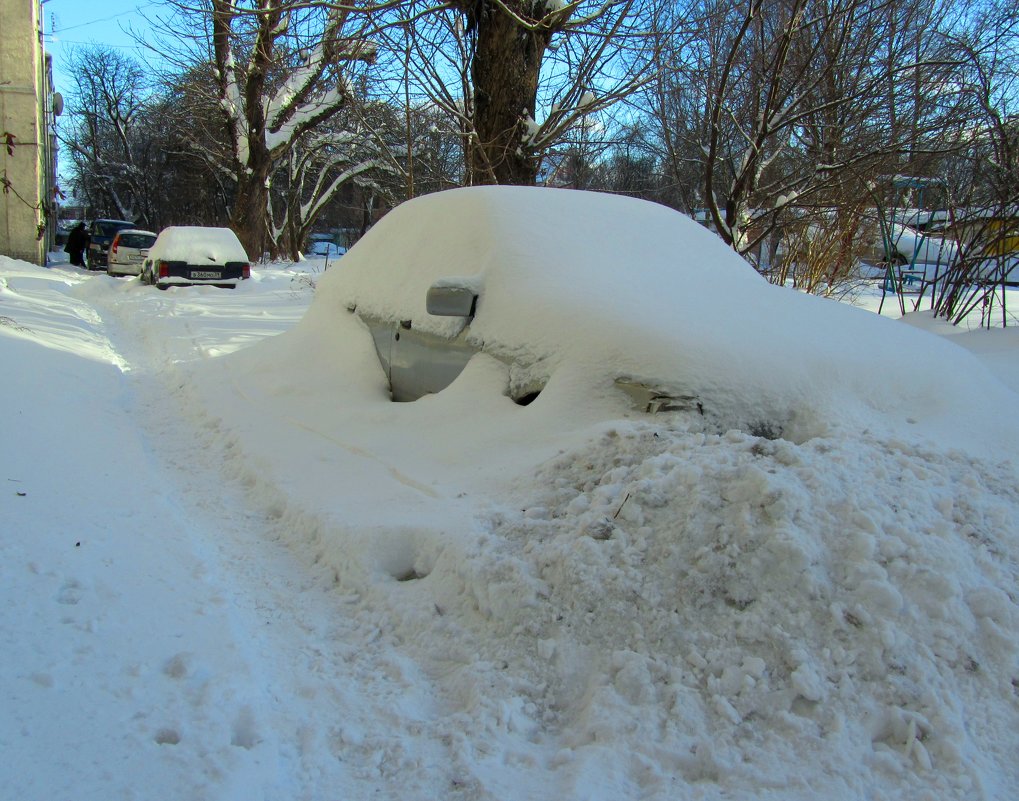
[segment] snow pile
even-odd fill
[[[223,376],[262,412],[249,423],[232,414],[228,462],[282,522],[280,537],[335,573],[337,585],[359,599],[350,611],[361,629],[385,632],[437,688],[444,708],[415,723],[450,743],[458,781],[476,789],[467,797],[815,798],[820,786],[831,798],[1006,798],[1019,781],[1012,759],[1019,673],[1015,643],[1019,499],[1013,462],[1017,427],[1000,419],[1016,398],[968,353],[932,335],[834,304],[767,287],[726,256],[715,265],[715,242],[667,213],[669,227],[641,227],[633,241],[594,241],[602,202],[631,209],[638,224],[654,207],[581,195],[586,218],[564,217],[563,194],[512,190],[501,214],[473,214],[494,197],[488,188],[406,203],[322,280],[310,312],[294,331],[199,372],[189,381],[205,409],[223,405]],[[370,335],[348,310],[444,332],[451,322],[423,316],[425,290],[436,281],[477,286],[480,298],[472,331],[491,353],[532,357],[550,378],[533,404],[519,409],[504,396],[509,371],[500,360],[479,355],[446,391],[411,404],[388,404]],[[795,437],[715,430],[697,415],[641,417],[591,379],[628,373],[694,381],[703,397],[740,404],[747,420],[789,404],[796,411]],[[638,271],[663,253],[689,255],[692,263],[669,260],[677,278],[656,296]],[[316,479],[295,481],[303,465],[315,465]],[[608,288],[615,305],[590,310]],[[523,242],[522,229],[553,250]],[[711,297],[730,303],[720,318]]]
[[[521,496],[521,507],[493,516],[476,565],[433,570],[436,597],[466,572],[465,591],[485,621],[474,629],[482,656],[531,669],[533,718],[560,733],[562,743],[622,789],[621,777],[642,776],[642,791],[681,798],[683,786],[779,798],[812,797],[814,765],[824,772],[827,797],[867,797],[875,790],[912,799],[921,787],[936,797],[1000,797],[996,786],[1016,788],[1019,775],[1010,757],[1019,683],[1016,632],[1019,610],[1007,590],[1015,585],[1019,529],[1014,521],[1019,496],[1011,469],[893,443],[819,439],[800,445],[732,432],[718,437],[638,423],[609,430],[587,448],[544,464]]]
[[[80,282],[80,278],[45,272],[25,263],[0,256],[0,332],[13,338],[36,343],[94,361],[112,363],[125,370],[125,363],[101,328],[101,319],[92,304],[75,298],[68,290]],[[12,287],[9,277],[17,277]]]

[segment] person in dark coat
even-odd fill
[[[88,243],[88,236],[86,231],[84,222],[79,222],[69,233],[64,250],[69,254],[71,264],[77,266],[84,266],[83,256],[83,252],[86,248]]]

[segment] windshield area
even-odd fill
[[[122,234],[119,239],[119,245],[125,247],[142,249],[150,247],[155,240],[155,236],[143,234]]]
[[[123,223],[108,221],[97,221],[94,225],[94,233],[103,236],[111,237],[121,230],[134,224],[128,223]]]

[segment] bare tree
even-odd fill
[[[270,207],[271,238],[288,255],[295,260],[321,214],[351,182],[375,195],[388,197],[389,193],[379,180],[382,175],[394,173],[392,148],[379,138],[377,130],[365,131],[363,122],[348,114],[343,118],[335,118],[315,131],[307,133],[292,147],[273,173]]]
[[[785,206],[837,178],[859,153],[838,148],[845,142],[816,119],[852,106],[859,117],[866,117],[879,78],[866,69],[875,33],[871,0],[791,0],[775,5],[752,2],[730,24],[731,31],[707,100],[708,118],[704,180],[706,205],[719,235],[741,252],[749,252],[767,233],[771,220],[762,219],[761,211]],[[796,170],[794,143],[797,136],[807,138],[807,153],[813,150],[816,159]],[[819,142],[808,136],[812,130],[825,134]]]
[[[165,48],[180,69],[192,69],[197,64],[212,62],[215,81],[216,101],[229,150],[226,165],[233,180],[231,224],[252,257],[267,251],[275,255],[281,248],[274,236],[280,229],[271,225],[269,203],[272,180],[279,167],[306,137],[345,108],[350,100],[348,70],[351,64],[373,61],[376,47],[365,37],[369,17],[348,6],[287,0],[167,0],[173,13],[161,21]]]
[[[458,131],[463,138],[468,183],[534,184],[547,151],[584,120],[628,95],[654,75],[654,38],[646,34],[657,9],[654,0],[575,0],[571,3],[542,0],[462,0],[436,5],[424,0],[409,7],[403,33],[392,49],[402,49],[415,96],[432,102],[447,115],[449,131]]]
[[[132,220],[143,219],[154,225],[158,217],[157,208],[160,191],[157,178],[164,163],[164,155],[157,142],[149,116],[153,95],[151,78],[137,61],[111,48],[92,45],[76,49],[71,55],[71,70],[74,86],[70,99],[70,124],[61,132],[60,141],[72,164],[72,185],[76,194],[97,213]]]
[[[782,232],[783,251],[774,253],[758,267],[773,283],[792,286],[805,292],[827,296],[839,296],[857,287],[863,279],[858,268],[862,260],[870,256],[874,218],[870,198],[854,191],[850,184],[844,197],[828,197],[833,205],[822,211],[803,210],[802,214],[785,221]]]
[[[1019,89],[1019,27],[1013,2],[997,2],[983,6],[953,38],[953,43],[962,55],[962,69],[955,89],[967,103],[966,146],[955,159],[955,169],[948,171],[953,195],[953,230],[957,234],[959,254],[939,287],[933,307],[936,314],[958,324],[976,309],[981,311],[983,323],[989,326],[995,318],[1005,325],[1008,321],[1003,289],[1005,281],[1019,281],[1016,252],[1019,247],[1019,120],[1015,90]]]
[[[349,99],[340,66],[350,61],[374,58],[374,48],[348,26],[352,16],[348,9],[330,8],[321,14],[305,12],[294,0],[263,0],[256,5],[257,14],[244,15],[231,0],[211,0],[212,40],[225,125],[230,133],[237,178],[236,195],[232,218],[233,225],[249,252],[261,253],[266,243],[272,251],[278,250],[276,241],[266,242],[269,185],[274,165],[293,149],[301,137],[338,113]],[[291,58],[289,74],[280,75],[280,55]],[[248,48],[247,62],[239,67],[236,57],[243,48]],[[280,45],[288,46],[288,53],[278,53]]]
[[[927,14],[903,14],[902,6],[921,6],[913,0],[892,4],[882,0],[783,0],[777,3],[693,0],[675,13],[685,15],[686,23],[665,31],[667,68],[645,96],[657,122],[660,162],[682,205],[705,207],[711,224],[731,247],[764,265],[775,251],[781,225],[814,231],[839,219],[833,242],[851,235],[848,216],[831,213],[846,198],[870,198],[882,176],[928,164],[958,143],[959,106],[944,92],[956,63],[944,53],[944,39],[937,36],[950,4],[926,4]],[[849,258],[853,248],[826,249]]]
[[[213,65],[208,60],[196,62],[163,77],[163,88],[158,104],[153,107],[153,117],[160,121],[168,162],[160,178],[166,195],[162,218],[166,224],[228,225],[235,191],[235,175],[232,168],[231,147],[224,128],[217,98],[217,86]]]

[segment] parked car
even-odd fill
[[[721,432],[735,427],[762,436],[813,437],[819,407],[843,421],[892,393],[904,415],[927,403],[945,355],[926,333],[857,309],[772,285],[712,233],[676,211],[646,201],[573,190],[498,186],[448,190],[401,203],[381,220],[343,257],[343,269],[328,271],[318,282],[307,329],[324,336],[329,319],[346,309],[353,319],[336,325],[346,340],[335,345],[357,360],[373,359],[381,366],[377,378],[393,400],[431,403],[443,395],[459,412],[492,410],[503,395],[520,405],[568,416],[629,408],[631,414],[670,413]],[[831,370],[831,352],[843,353],[847,370]],[[905,355],[875,362],[873,354],[887,351]],[[957,376],[952,391],[967,392],[966,382]]]
[[[112,276],[139,275],[145,258],[150,248],[157,238],[157,234],[153,232],[139,229],[121,229],[115,236],[109,250],[108,256],[107,273]]]
[[[59,247],[63,247],[67,242],[68,237],[73,226],[70,221],[62,220],[58,222],[55,233],[54,244]]]
[[[164,290],[171,286],[204,285],[233,288],[239,281],[250,278],[250,261],[235,233],[228,228],[189,226],[174,226],[161,230],[142,265],[140,276],[142,282]]]
[[[347,249],[330,241],[317,240],[310,243],[309,248],[308,255],[323,257],[335,258],[344,255],[347,251]]]
[[[107,267],[109,249],[116,234],[119,230],[134,228],[136,223],[130,221],[111,219],[97,219],[92,222],[88,229],[89,237],[89,244],[87,254],[86,265],[89,270],[101,270]]]
[[[895,249],[894,257],[899,264],[925,264],[947,267],[956,260],[958,247],[955,241],[939,234],[922,232],[908,226],[893,224],[891,228],[891,236]]]
[[[899,266],[914,265],[935,265],[943,269],[954,262],[958,254],[958,247],[955,240],[942,234],[928,221],[920,220],[922,229],[896,221],[886,223],[888,235],[892,249],[890,256],[893,263]],[[881,225],[877,220],[871,220],[862,234],[869,239],[865,251],[869,260],[878,263],[884,263],[888,261]]]
[[[931,233],[944,232],[950,220],[949,212],[945,210],[918,210],[903,215],[899,221],[903,224],[923,233]]]

